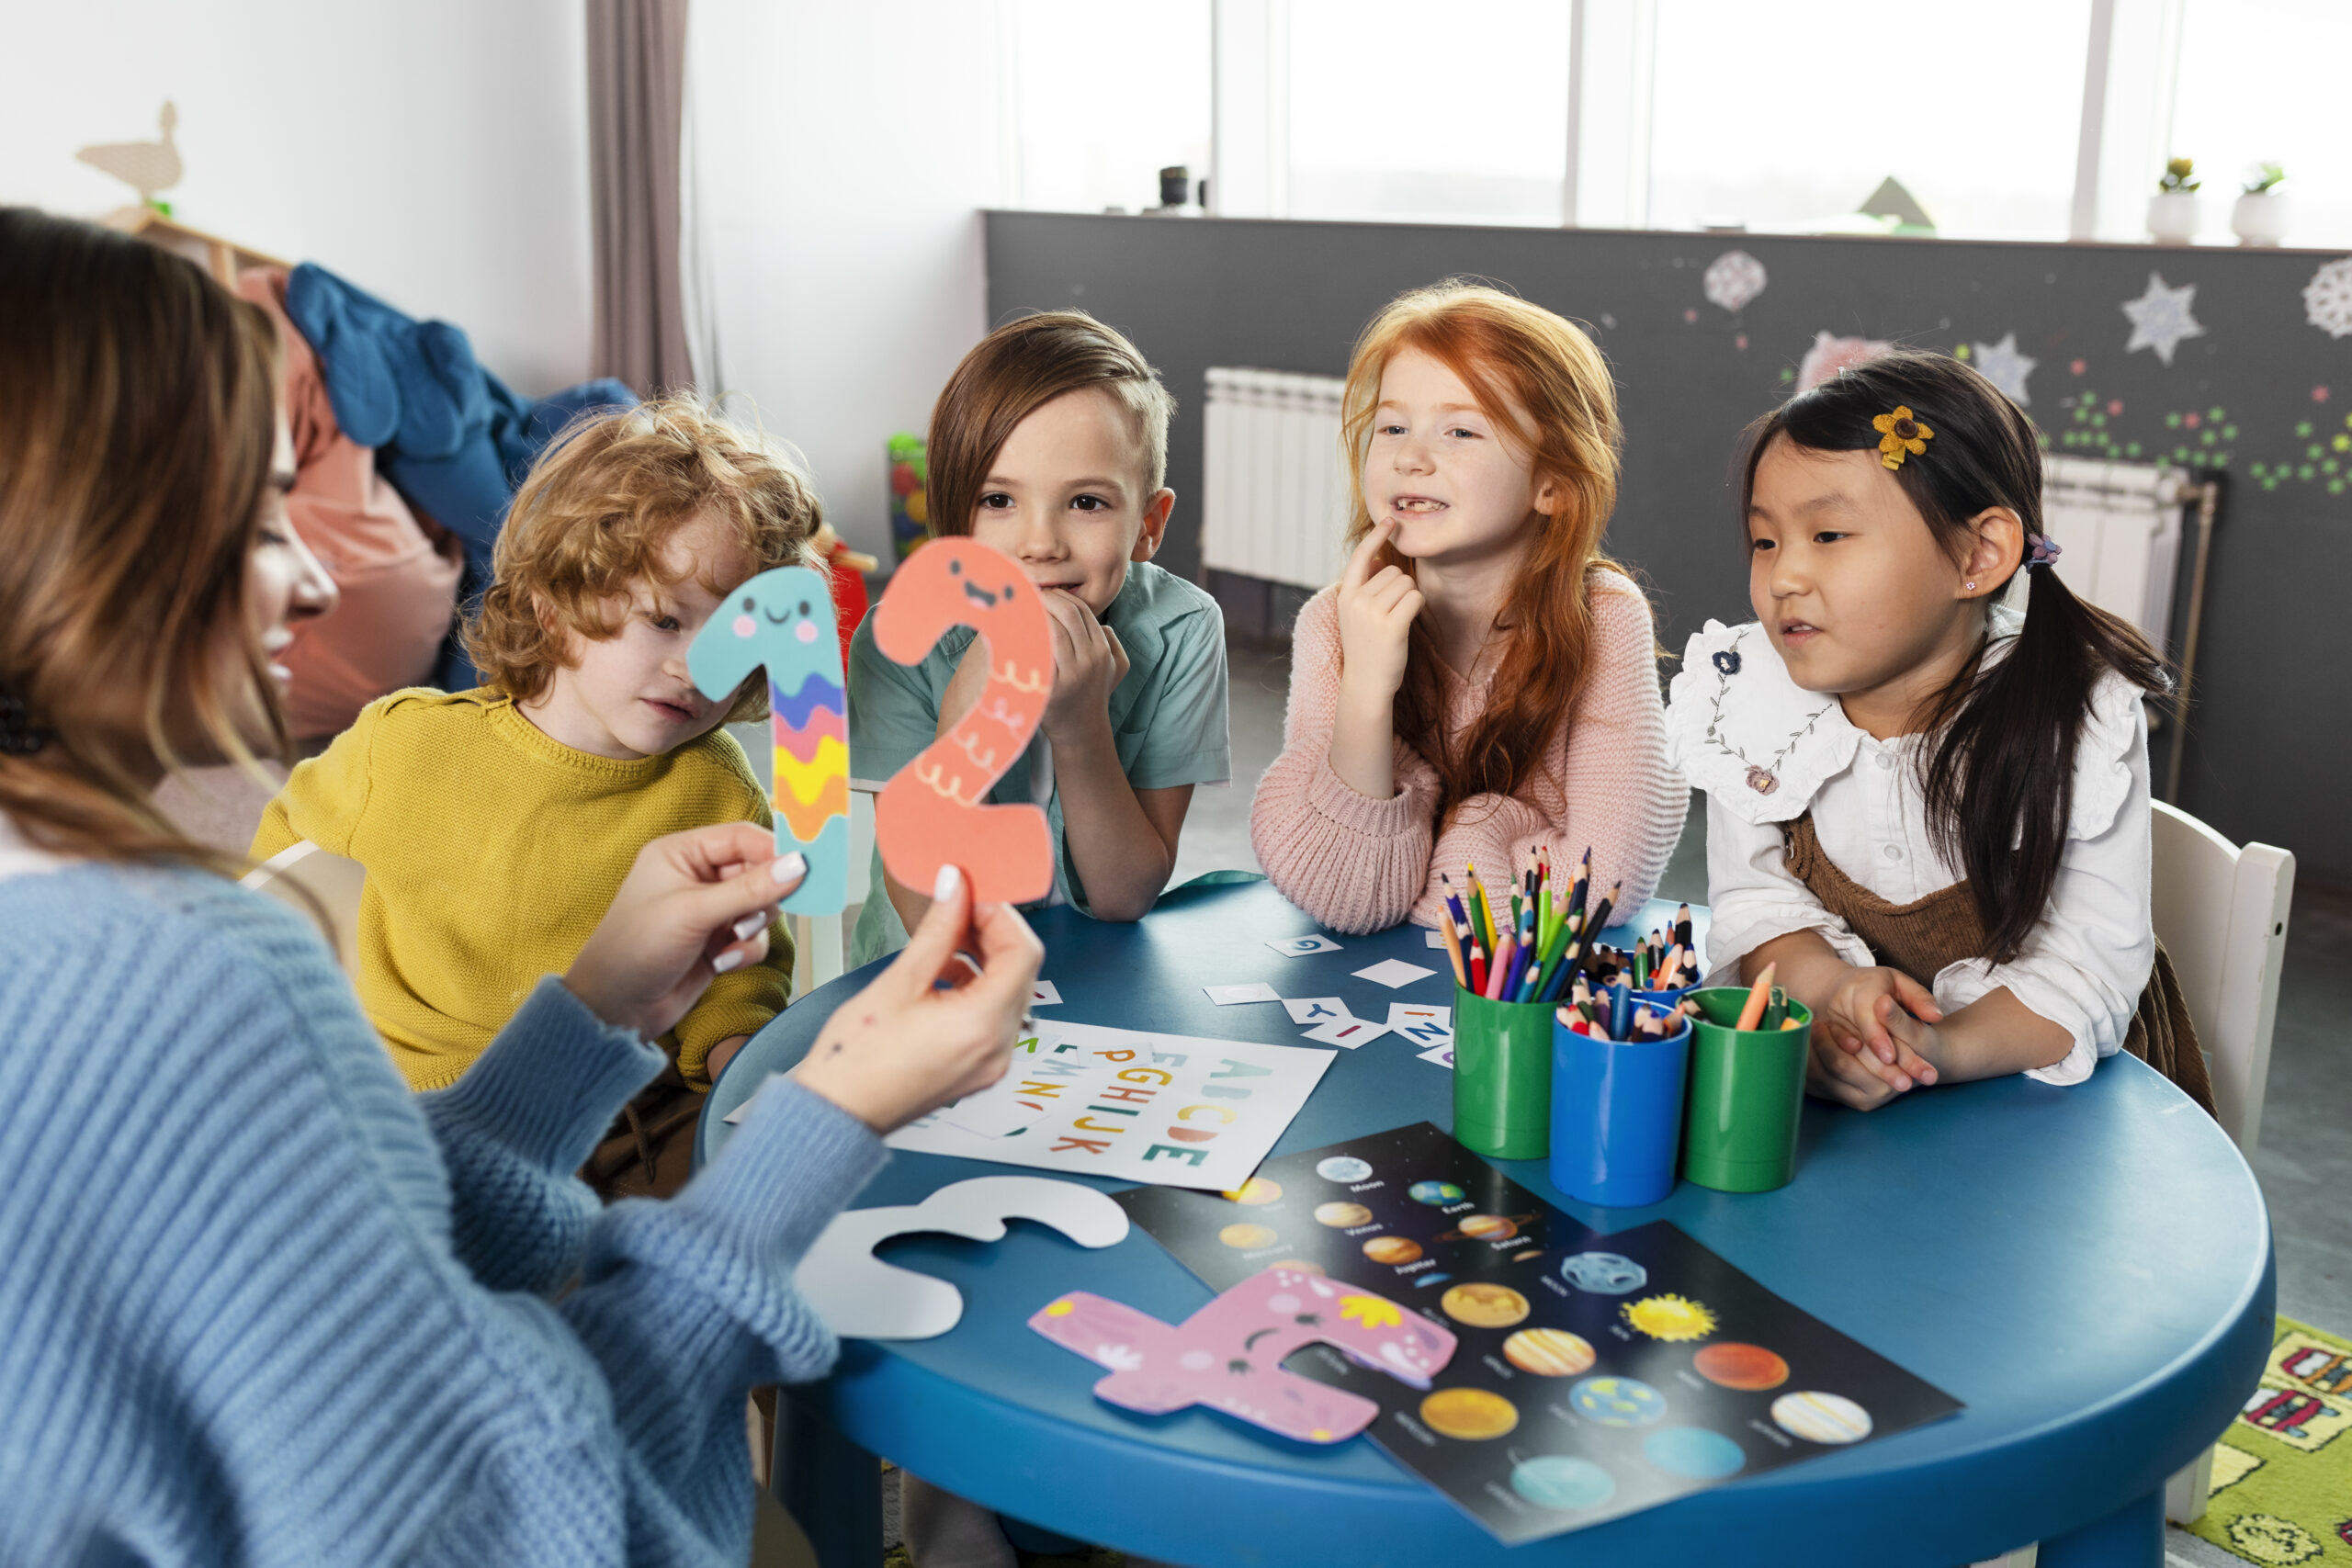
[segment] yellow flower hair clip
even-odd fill
[[[1881,434],[1879,451],[1883,466],[1889,470],[1899,469],[1907,456],[1922,454],[1935,433],[1916,419],[1908,406],[1898,406],[1892,413],[1874,416],[1873,426]]]

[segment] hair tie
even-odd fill
[[[2029,555],[2024,564],[2027,570],[2044,569],[2053,566],[2063,552],[2062,547],[2044,534],[2028,534]]]
[[[1880,433],[1879,451],[1883,466],[1889,470],[1899,469],[1907,456],[1923,454],[1934,433],[1917,419],[1908,406],[1898,406],[1892,412],[1873,417],[1873,428]]]
[[[28,756],[41,750],[51,738],[50,733],[32,725],[24,702],[6,686],[0,684],[0,755]]]

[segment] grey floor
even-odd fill
[[[2278,1267],[2278,1311],[2337,1335],[2352,1335],[2352,893],[2301,886],[2293,903],[2275,1032],[2267,1106],[2253,1165],[2271,1211]],[[1234,784],[1196,792],[1180,846],[1176,881],[1218,868],[1259,869],[1248,836],[1251,787],[1278,751],[1288,675],[1287,650],[1237,646],[1230,650]],[[1696,796],[1690,820],[1659,887],[1661,896],[1703,902],[1706,893],[1704,812]]]

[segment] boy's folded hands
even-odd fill
[[[1129,671],[1130,661],[1114,629],[1103,624],[1085,602],[1067,590],[1047,590],[1039,596],[1051,619],[1056,664],[1055,683],[1040,725],[1049,739],[1060,743],[1076,737],[1073,727],[1097,722],[1107,723],[1109,696]]]

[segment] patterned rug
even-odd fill
[[[2281,1316],[2261,1382],[2217,1447],[2209,1510],[2188,1530],[2239,1558],[2269,1568],[2308,1564],[2314,1568],[2352,1568],[2352,1343]]]

